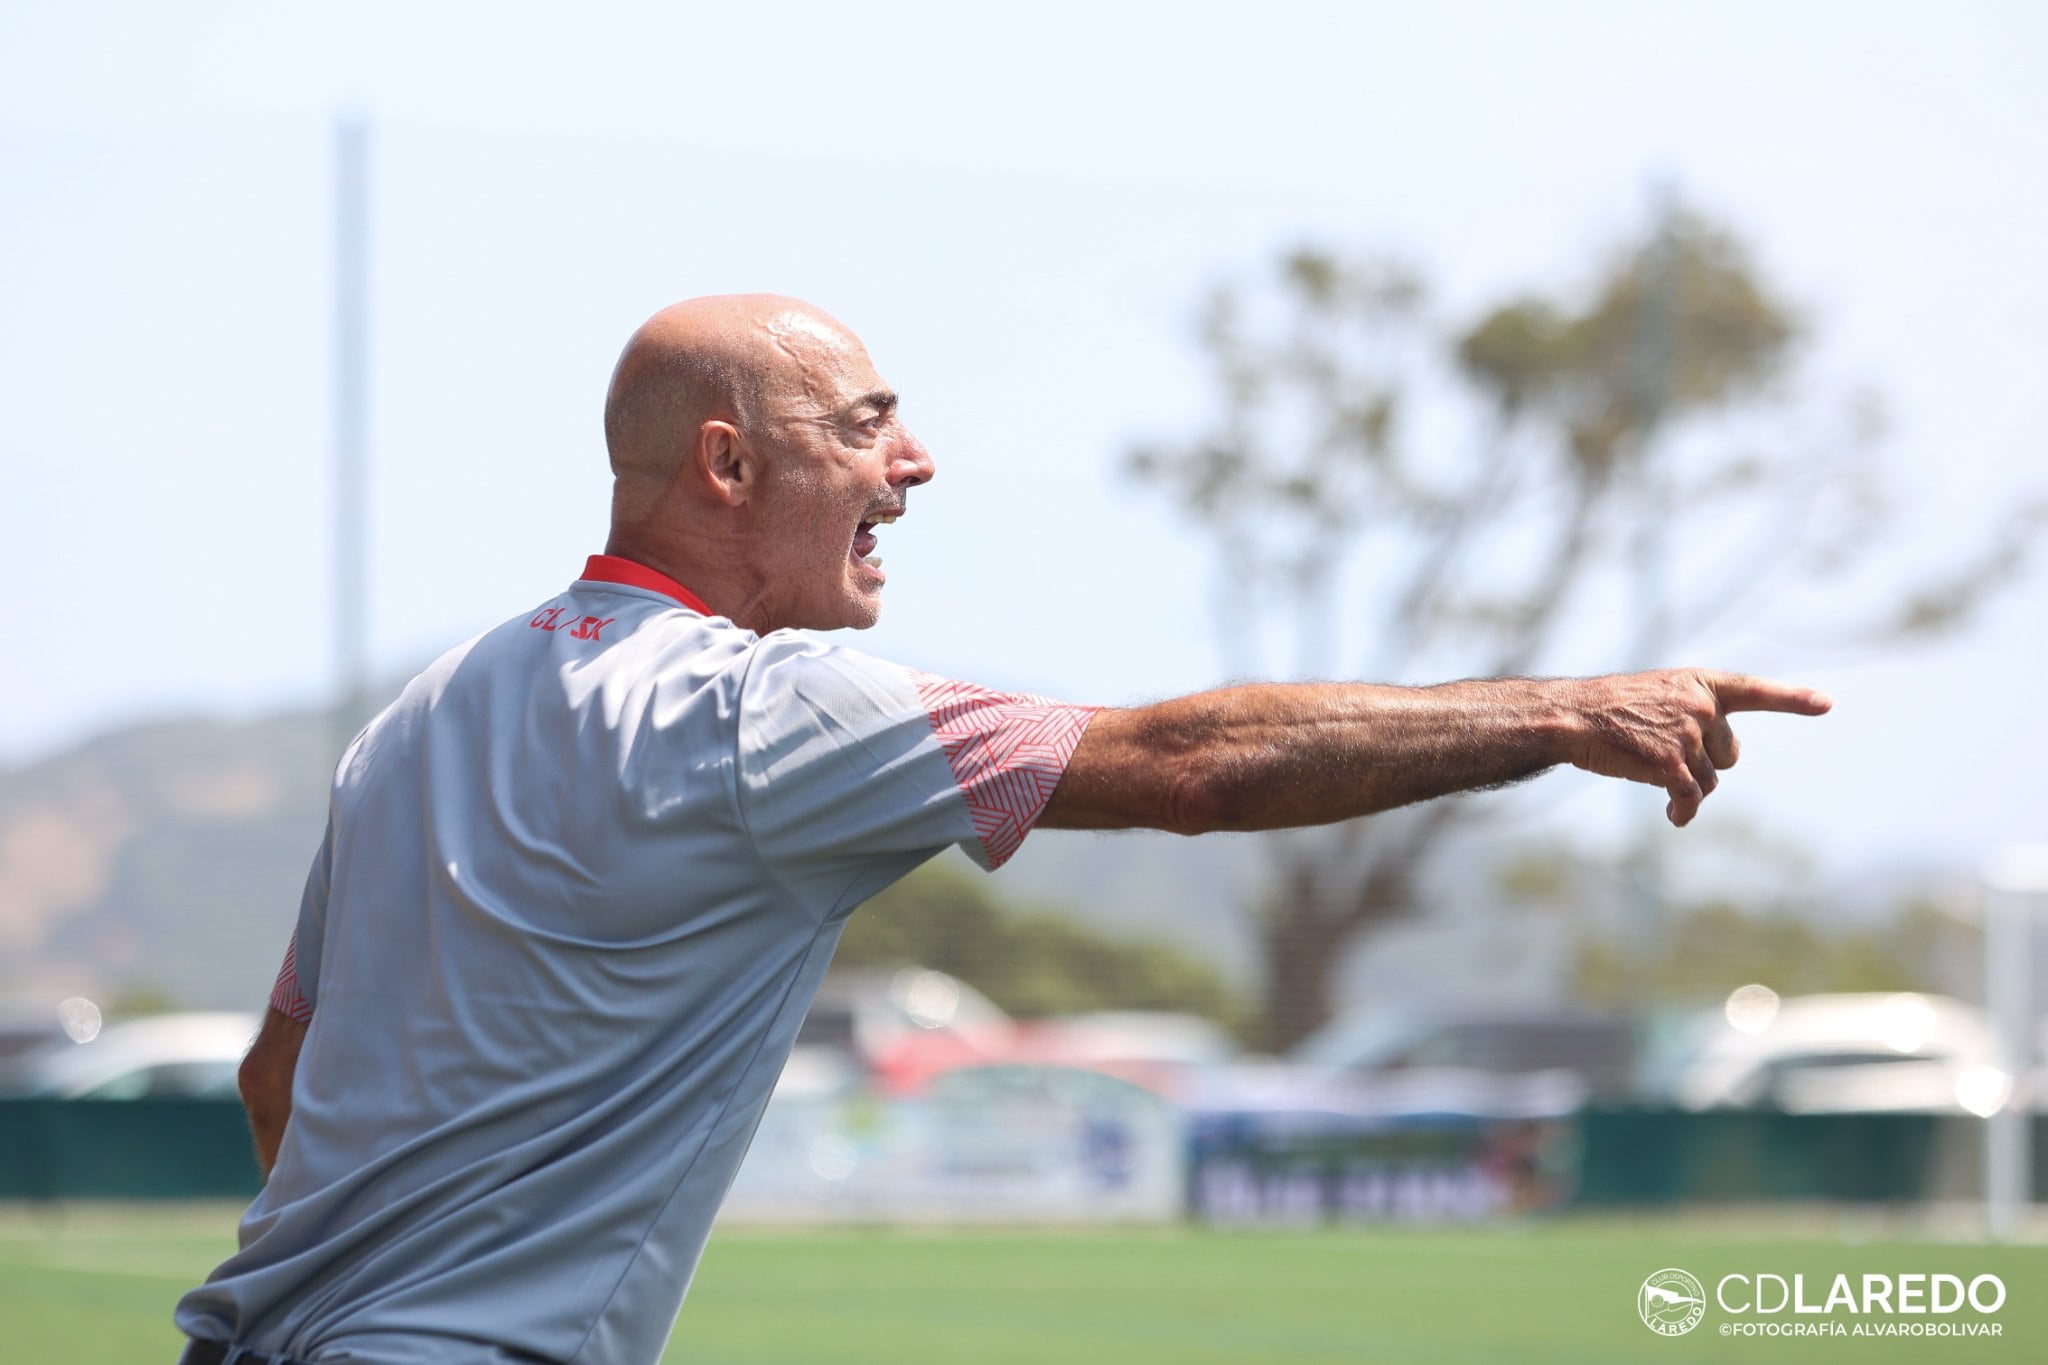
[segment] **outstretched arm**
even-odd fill
[[[1049,829],[1157,828],[1183,833],[1276,829],[1336,822],[1443,795],[1513,783],[1562,763],[1666,789],[1671,823],[1687,825],[1739,752],[1727,715],[1756,709],[1817,716],[1830,708],[1829,698],[1811,689],[1708,670],[1680,669],[1573,680],[1503,679],[1414,688],[1361,684],[1256,684],[1201,693],[1144,707],[1100,712],[1088,726],[1038,824]]]
[[[239,1091],[248,1114],[260,1171],[267,1182],[274,1165],[291,1111],[292,1086],[307,1025],[273,1008],[268,1010],[260,1031],[238,1072]]]

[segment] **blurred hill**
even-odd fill
[[[249,1007],[266,993],[294,924],[307,867],[324,827],[330,740],[324,711],[293,711],[236,722],[196,718],[162,720],[116,729],[30,765],[0,771],[0,1004],[14,1009],[77,993],[108,1003],[131,999],[194,1007]]]
[[[41,1013],[55,1000],[82,994],[117,1013],[140,1007],[251,1008],[266,995],[295,920],[306,872],[324,827],[333,740],[326,710],[308,707],[237,720],[187,716],[118,727],[40,761],[0,770],[0,1013]],[[1239,908],[1259,873],[1256,847],[1243,840],[1189,841],[1161,835],[1116,837],[1045,833],[1034,838],[991,887],[1005,907],[1018,899],[1067,908],[1073,921],[1117,940],[1167,938],[1235,986],[1246,984],[1250,940]],[[956,851],[945,860],[952,875],[982,879]]]

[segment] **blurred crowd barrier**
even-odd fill
[[[1473,1222],[1563,1207],[1573,1192],[1577,1134],[1570,1120],[1551,1118],[1497,1119],[1451,1114],[1386,1118],[1323,1112],[1209,1113],[1192,1117],[1187,1134],[1191,1174],[1186,1215],[1207,1223],[1391,1222],[1414,1223]]]
[[[782,1095],[771,1105],[726,1209],[728,1221],[800,1223],[1170,1223],[1475,1222],[1564,1209],[1826,1201],[1900,1205],[1975,1197],[1982,1190],[1983,1119],[1942,1114],[1793,1114],[1760,1110],[1692,1113],[1663,1108],[1611,1107],[1530,1119],[1443,1114],[1382,1117],[1309,1113],[1190,1113],[1115,1078],[1059,1068],[1003,1067],[960,1073],[915,1099],[867,1091]],[[157,1199],[252,1196],[259,1186],[244,1115],[232,1099],[91,1100],[0,1098],[0,1200]],[[2048,1190],[2048,1117],[2033,1118],[2034,1191]]]
[[[1104,1074],[1071,1068],[999,1066],[957,1070],[940,1077],[920,1097],[891,1099],[861,1090],[826,1094],[783,1091],[771,1103],[729,1197],[723,1217],[744,1221],[833,1222],[1135,1223],[1177,1221],[1184,1211],[1186,1148],[1182,1117],[1169,1102],[1135,1085]]]

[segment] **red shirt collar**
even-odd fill
[[[668,597],[688,608],[707,616],[715,615],[712,609],[686,587],[664,574],[643,564],[622,557],[601,554],[590,556],[580,579],[613,583],[652,591]]]

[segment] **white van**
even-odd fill
[[[1976,1110],[2001,1077],[1992,1069],[1996,1056],[1989,1027],[1979,1009],[1947,997],[1914,993],[1824,994],[1780,999],[1761,991],[1762,1006],[1745,1011],[1732,1006],[1703,1013],[1694,1020],[1669,1084],[1671,1101],[1685,1109],[1772,1108],[1795,1113],[1908,1112],[1964,1112]]]
[[[20,1075],[26,1093],[78,1099],[126,1099],[165,1096],[237,1096],[236,1072],[262,1022],[257,1015],[239,1012],[188,1012],[148,1016],[109,1025],[83,1043],[62,1039],[23,1059]]]

